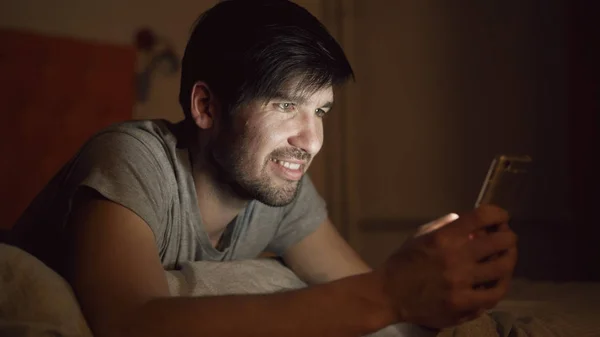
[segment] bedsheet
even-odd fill
[[[433,331],[409,324],[395,324],[369,335],[368,337],[571,337],[600,337],[600,284],[535,282],[524,280],[516,280],[508,297],[495,308],[479,318],[456,327],[439,331]],[[47,336],[92,337],[72,290],[65,280],[37,259],[16,247],[0,244],[0,336],[29,337]],[[165,271],[172,296],[197,296],[234,294],[267,293],[296,289],[306,286],[292,272],[273,259],[253,260],[221,263],[211,262],[196,262],[184,264],[179,271]]]

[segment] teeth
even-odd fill
[[[292,163],[275,159],[272,159],[272,161],[280,165],[292,170],[297,170],[300,168],[301,164],[296,163]]]

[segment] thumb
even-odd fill
[[[438,229],[454,221],[459,218],[458,214],[454,213],[450,213],[446,215],[430,222],[423,225],[419,227],[415,236],[420,236],[429,233]]]

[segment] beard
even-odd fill
[[[269,174],[268,166],[272,158],[284,158],[310,161],[311,155],[297,148],[291,148],[277,149],[263,160],[258,174],[253,174],[252,170],[255,166],[255,155],[248,147],[248,139],[243,136],[228,135],[219,139],[214,145],[208,148],[209,156],[215,167],[220,181],[229,185],[238,196],[244,199],[253,199],[272,207],[280,207],[288,205],[295,200],[300,188],[300,181],[284,180],[278,181]]]

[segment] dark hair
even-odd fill
[[[225,0],[203,13],[197,21],[186,47],[183,59],[179,100],[187,119],[190,115],[190,97],[194,83],[204,80],[221,103],[225,112],[232,112],[241,105],[257,99],[267,100],[272,98],[294,79],[299,81],[297,89],[307,93],[313,92],[326,86],[343,84],[350,77],[355,78],[352,69],[341,47],[318,20],[305,9],[288,0]]]

